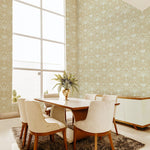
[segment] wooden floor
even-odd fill
[[[19,118],[15,118],[11,119],[6,119],[0,120],[0,149],[5,150],[19,150],[14,138],[11,128],[14,127],[21,126],[21,123]],[[150,127],[144,130],[136,130],[132,127],[119,124],[117,124],[119,134],[121,134],[136,140],[141,142],[145,144],[145,148],[144,146],[141,150],[150,150]],[[115,131],[113,127],[112,130],[113,131]]]

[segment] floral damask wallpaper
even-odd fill
[[[12,105],[11,100],[12,82],[12,22],[12,1],[10,0],[0,0],[0,112],[7,112],[16,111],[16,106],[14,105]]]
[[[80,96],[83,97],[87,93],[110,94],[116,94],[124,96],[150,96],[150,8],[142,12],[121,0],[82,0],[78,0],[78,66],[80,89]]]
[[[77,63],[78,59],[78,49],[77,45],[78,47],[77,40],[77,1],[75,0],[66,0],[66,70],[75,74],[77,74],[78,70],[77,65],[78,67]]]
[[[80,97],[83,97],[87,93],[110,94],[116,94],[124,96],[150,96],[150,19],[150,8],[142,12],[131,6],[121,0],[66,0],[66,69],[71,72],[77,74],[79,78]],[[12,0],[0,0],[0,113],[17,111],[17,107],[11,104],[12,78]]]

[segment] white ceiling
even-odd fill
[[[137,8],[138,9],[140,9],[142,11],[148,8],[149,6],[150,8],[150,0],[122,0],[125,2]]]

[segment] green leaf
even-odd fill
[[[17,95],[17,94],[16,90],[13,90],[12,93],[15,98]]]

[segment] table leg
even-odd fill
[[[87,114],[88,110],[89,109],[85,109],[81,110],[72,110],[72,112],[74,116],[75,121],[78,121],[86,119]],[[74,142],[73,141],[73,135],[74,133],[72,129],[68,128],[67,127],[66,133],[67,141],[70,143]],[[85,133],[87,132],[84,132],[78,131],[76,139],[79,140],[87,137],[89,136]],[[61,132],[60,132],[56,134],[63,138],[63,136]]]
[[[74,116],[75,121],[85,120],[88,112],[88,109],[84,109],[80,110],[72,110],[72,112]],[[87,135],[86,132],[84,132],[78,131],[76,135],[76,139],[78,140],[88,137],[88,133]]]
[[[72,110],[72,112],[74,116],[75,121],[85,120],[88,112],[88,109],[85,109],[81,110]]]

